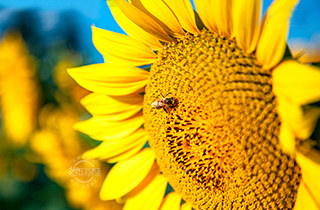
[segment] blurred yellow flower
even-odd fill
[[[130,0],[107,0],[115,19],[129,36],[92,27],[94,44],[104,57],[105,63],[86,66],[68,70],[70,75],[82,86],[93,92],[81,101],[93,117],[86,121],[76,124],[75,128],[102,142],[99,146],[85,153],[86,157],[102,159],[115,164],[108,174],[100,192],[100,197],[104,200],[116,199],[120,203],[124,203],[124,209],[180,209],[181,197],[187,202],[181,209],[227,209],[292,209],[297,202],[295,209],[320,209],[320,189],[316,178],[320,176],[320,171],[310,172],[319,167],[319,151],[312,148],[302,153],[300,147],[311,136],[320,113],[318,108],[309,105],[320,100],[320,69],[315,66],[301,64],[286,55],[286,41],[291,14],[298,0],[277,0],[272,3],[261,23],[261,0],[250,0],[245,4],[240,0],[194,0],[197,14],[188,0]],[[164,197],[168,179],[175,191]],[[140,150],[148,140],[151,147]],[[308,156],[308,152],[315,154],[312,161]]]
[[[70,166],[71,160],[79,155],[85,149],[80,143],[76,132],[72,130],[72,126],[79,118],[76,112],[69,106],[64,107],[64,109],[60,110],[56,109],[53,105],[48,104],[42,108],[39,117],[40,130],[36,131],[30,142],[31,148],[40,155],[41,159],[40,161],[47,165],[46,170],[47,175],[56,182],[61,185],[62,185],[68,181],[70,177],[66,172]]]
[[[73,128],[74,123],[79,120],[78,115],[73,106],[64,103],[59,110],[52,105],[48,104],[42,108],[39,117],[39,121],[41,129],[35,133],[30,142],[31,143],[31,147],[39,156],[37,161],[44,164],[47,175],[54,181],[66,189],[67,189],[66,196],[68,201],[73,208],[80,208],[94,210],[104,209],[117,210],[122,209],[122,205],[118,204],[114,201],[101,201],[98,196],[103,179],[102,179],[109,169],[110,166],[102,163],[99,165],[101,173],[101,176],[98,181],[90,186],[85,186],[77,185],[71,182],[71,178],[68,171],[73,162],[74,159],[82,155],[83,152],[89,148],[82,142],[77,133]]]
[[[73,80],[67,72],[67,68],[70,68],[75,66],[76,60],[80,60],[80,58],[76,57],[77,58],[72,58],[76,56],[74,54],[73,57],[69,56],[65,58],[62,58],[58,63],[55,68],[54,75],[55,80],[58,87],[62,94],[58,95],[58,93],[56,94],[56,98],[61,101],[62,100],[66,101],[66,96],[70,97],[72,101],[72,102],[78,109],[82,110],[84,108],[80,105],[79,101],[85,96],[90,93],[90,92],[79,85]],[[64,95],[64,99],[62,98]]]
[[[26,143],[31,134],[36,127],[36,118],[40,103],[40,94],[39,85],[36,76],[36,67],[34,59],[29,54],[21,36],[18,32],[4,35],[0,45],[0,103],[3,120],[3,128],[7,138],[11,141],[18,145],[22,145]]]

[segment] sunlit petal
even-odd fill
[[[258,61],[263,65],[265,69],[270,69],[279,63],[282,59],[284,55],[286,46],[286,42],[290,20],[293,11],[295,7],[299,0],[277,0],[271,5],[266,14],[264,18],[262,29],[257,48],[256,55]]]
[[[183,203],[185,204],[181,205],[181,210],[192,210],[192,208],[190,204],[188,203]]]
[[[212,0],[212,6],[213,8],[212,13],[214,17],[215,22],[219,31],[220,32],[224,35],[228,37],[233,37],[233,23],[232,12],[233,4],[232,0]]]
[[[305,105],[311,103],[316,102],[320,100],[320,69],[314,66],[301,64],[297,62],[292,60],[282,62],[277,68],[275,68],[272,74],[273,76],[273,83],[274,93],[279,97],[293,104],[301,105]]]
[[[143,189],[140,193],[133,197],[127,199],[127,202],[125,203],[124,210],[138,210],[136,209],[143,210],[158,210],[162,200],[165,193],[167,182],[166,178],[162,175],[157,175],[149,185]]]
[[[125,203],[127,199],[137,196],[140,193],[154,180],[154,178],[160,174],[160,170],[156,162],[154,162],[154,163],[148,174],[146,176],[141,183],[128,193],[120,198],[122,202],[123,200]]]
[[[135,94],[126,96],[108,96],[103,94],[97,93],[91,93],[81,100],[82,105],[94,116],[103,116],[106,120],[113,121],[120,121],[128,118],[135,114],[142,109],[143,96],[139,94]]]
[[[111,114],[121,112],[124,110],[130,110],[137,107],[142,107],[143,97],[142,95],[138,94],[131,95],[125,96],[108,96],[103,94],[97,93],[92,93],[84,97],[81,101],[82,105],[92,114],[97,115]]]
[[[96,147],[84,153],[84,157],[94,158],[105,159],[111,158],[117,156],[142,144],[142,145],[146,143],[148,139],[148,137],[147,132],[143,129],[139,129],[130,135],[126,137],[115,140],[109,141],[105,141]]]
[[[282,123],[280,129],[280,133],[279,137],[280,143],[285,152],[286,152],[291,155],[292,155],[295,153],[296,141],[295,137],[292,131],[292,129],[289,124],[285,121],[283,122]]]
[[[303,180],[299,188],[298,195],[295,207],[295,210],[300,209],[306,209],[311,210],[315,209],[319,210],[320,208],[320,184],[319,180],[320,174],[320,164],[319,166],[320,160],[320,155],[318,152],[317,157],[317,162],[314,161],[308,158],[302,154],[298,152],[296,157],[297,161],[301,168],[302,172],[302,178]]]
[[[131,134],[135,131],[142,125],[144,121],[143,118],[142,113],[137,113],[137,114],[126,120],[117,122],[111,122],[106,120],[102,117],[95,117],[91,118],[88,120],[77,123],[74,127],[75,129],[88,135],[94,139],[99,140],[112,140],[122,138]]]
[[[283,147],[289,154],[293,154],[295,150],[296,138],[304,140],[309,138],[313,132],[320,115],[320,108],[308,106],[303,108],[298,105],[290,103],[282,98],[278,98],[278,110],[282,121],[281,128],[280,137],[280,141]]]
[[[149,74],[147,71],[135,67],[123,66],[117,66],[105,64],[91,64],[93,65],[84,66],[72,69],[68,69],[68,72],[76,81],[78,83],[85,88],[94,92],[110,95],[127,95],[141,90],[146,85]]]
[[[150,149],[146,148],[138,154],[132,158],[126,161],[120,162],[113,166],[106,178],[102,186],[100,193],[100,198],[103,200],[111,200],[122,196],[127,193],[139,184],[145,177],[149,172],[154,162],[155,158],[154,152]]]
[[[304,182],[303,180],[300,184],[298,191],[297,198],[294,208],[294,210],[307,210],[305,209],[312,210],[319,210],[320,208],[320,204],[317,203],[317,202]]]
[[[172,192],[168,194],[165,198],[165,200],[164,200],[160,210],[179,210],[180,208],[181,196],[174,192]]]
[[[194,0],[194,3],[196,7],[198,13],[201,19],[204,24],[210,31],[214,32],[218,32],[218,29],[214,19],[213,7],[212,0]]]
[[[185,34],[177,18],[173,12],[170,9],[163,1],[155,0],[141,0],[141,2],[145,8],[157,18],[169,27],[169,29],[173,31],[175,35],[176,34],[183,35]]]
[[[115,3],[114,0],[107,0],[108,5],[115,19],[122,29],[131,37],[145,44],[151,48],[151,49],[158,50],[163,48],[162,44],[159,42],[157,38],[142,29],[128,18]]]
[[[260,33],[262,2],[259,0],[250,0],[245,3],[241,0],[233,0],[233,14],[234,34],[238,45],[249,53],[253,52],[255,50]]]
[[[119,154],[115,156],[105,159],[104,160],[109,163],[115,163],[119,162],[124,161],[132,157],[137,154],[137,153],[141,151],[141,149],[145,146],[146,142],[140,142],[134,147]]]
[[[194,11],[192,7],[191,2],[188,0],[178,0],[180,1],[172,0],[163,0],[170,8],[171,9],[178,19],[182,27],[187,31],[192,33],[196,33],[200,31],[199,30],[196,24]]]
[[[133,22],[141,28],[152,35],[161,40],[167,42],[171,42],[173,41],[165,30],[151,17],[134,6],[124,0],[114,0],[117,5],[126,16]]]
[[[134,39],[131,37],[121,34],[105,30],[92,26],[92,37],[93,43],[97,49],[104,57],[106,63],[112,63],[122,65],[130,65],[135,66],[146,65],[154,62],[156,58],[156,54],[149,48],[145,45],[139,41]]]

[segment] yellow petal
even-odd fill
[[[149,74],[147,71],[135,67],[123,66],[116,66],[108,64],[91,64],[93,65],[84,66],[72,69],[68,69],[68,73],[75,79],[78,84],[91,91],[109,95],[126,95],[140,91],[145,87]]]
[[[187,31],[191,33],[197,33],[200,31],[199,30],[196,24],[195,15],[193,8],[189,0],[178,0],[180,1],[172,0],[163,0],[169,7],[173,12],[178,19],[182,27]]]
[[[271,69],[280,62],[283,58],[285,51],[286,46],[286,42],[291,15],[295,7],[299,0],[277,0],[271,5],[266,14],[264,18],[262,29],[257,48],[256,55],[258,61],[262,64],[265,69]]]
[[[150,17],[154,20],[165,30],[168,35],[173,36],[174,34],[172,30],[165,24],[160,20],[153,14],[145,8],[146,7],[142,4],[141,0],[128,0],[130,4],[131,4]]]
[[[139,129],[130,135],[126,137],[119,139],[111,141],[105,141],[96,147],[90,150],[85,152],[83,155],[84,157],[88,157],[92,159],[96,159],[97,158],[102,159],[106,159],[114,157],[119,155],[130,150],[135,147],[142,144],[143,145],[147,142],[148,138],[147,132],[143,129]]]
[[[300,184],[298,191],[297,199],[295,203],[294,210],[320,210],[320,206],[319,205],[310,192],[310,191],[303,181]]]
[[[142,109],[143,96],[139,94],[130,95],[126,96],[108,96],[103,94],[97,93],[91,93],[81,100],[82,105],[94,116],[103,116],[106,120],[113,121],[120,121],[128,118],[135,114]]]
[[[161,210],[179,210],[180,208],[181,196],[174,192],[170,193],[165,197],[165,199],[161,207]]]
[[[280,128],[280,132],[279,139],[282,147],[284,151],[291,155],[294,155],[295,151],[296,144],[296,140],[292,130],[286,121],[283,121]]]
[[[297,137],[300,139],[304,140],[309,138],[313,132],[320,115],[320,109],[315,107],[306,107],[302,114],[296,120],[293,120],[290,122],[293,129],[293,131],[296,137]]]
[[[165,30],[166,29],[163,29],[159,23],[158,23],[151,17],[134,6],[124,0],[114,0],[114,1],[121,11],[133,22],[141,28],[147,32],[154,36],[160,40],[167,42],[171,42],[173,41]]]
[[[141,111],[141,107],[139,107],[129,110],[127,110],[122,112],[111,114],[103,115],[104,118],[109,121],[122,121],[127,119],[131,117],[137,113]],[[98,115],[94,115],[92,116],[96,116]],[[100,116],[102,117],[101,114]],[[98,116],[99,118],[99,115]]]
[[[185,33],[182,28],[177,18],[173,12],[170,9],[163,1],[155,0],[141,0],[141,2],[146,9],[153,15],[165,24],[175,35],[178,34],[183,36]]]
[[[97,93],[91,93],[86,96],[81,100],[81,104],[92,113],[101,114],[111,114],[115,112],[121,112],[122,110],[126,110],[136,106],[141,106],[143,102],[143,96],[139,94],[136,94],[124,96],[108,96],[103,94]]]
[[[124,161],[132,157],[137,154],[137,153],[141,151],[141,150],[144,146],[147,143],[145,142],[141,142],[134,147],[117,155],[116,156],[105,159],[104,160],[109,163],[116,163],[122,161]]]
[[[288,60],[283,62],[276,68],[274,70],[272,74],[273,78],[273,84],[274,92],[277,96],[282,98],[290,103],[300,105],[305,105],[311,103],[316,102],[320,100],[320,69],[314,66],[302,64],[292,60]]]
[[[114,63],[120,65],[126,65],[137,66],[146,65],[154,62],[156,58],[156,54],[148,47],[139,41],[132,38],[123,34],[121,34],[105,30],[92,26],[92,35],[93,43],[98,51],[103,55],[106,63]]]
[[[143,102],[143,96],[139,94],[130,95],[124,96],[108,96],[103,94],[97,93],[91,93],[83,98],[80,103],[92,114],[98,115],[111,114],[121,112],[126,110],[130,110],[137,107],[141,107]]]
[[[141,0],[128,0],[130,4],[131,4],[135,7],[139,9],[139,10],[147,15],[157,22],[166,32],[168,35],[173,36],[175,35],[173,31],[165,24],[153,14],[148,10],[146,8],[142,3]]]
[[[108,5],[111,11],[113,16],[122,29],[131,37],[145,44],[150,47],[150,48],[155,50],[159,50],[163,48],[163,45],[159,42],[157,38],[156,38],[152,35],[142,29],[128,18],[120,9],[113,0],[107,0]]]
[[[143,43],[152,49],[157,50],[159,50],[163,48],[163,46],[156,37],[155,37],[144,30],[138,26],[127,17],[121,10],[114,1],[115,0],[107,0],[108,5],[114,18],[122,29],[131,37]]]
[[[243,4],[243,0],[233,0],[233,14],[234,34],[238,45],[248,53],[252,53],[255,50],[260,33],[262,2],[259,0],[250,0]]]
[[[300,209],[306,209],[310,210],[315,209],[320,209],[320,184],[319,180],[320,174],[320,165],[317,163],[306,157],[302,154],[298,152],[297,155],[296,159],[302,171],[302,182],[300,185],[298,193],[298,197],[296,203],[295,210]],[[318,157],[317,161],[319,162],[320,160],[320,156],[318,153]]]
[[[128,193],[125,195],[121,197],[121,201],[127,202],[126,201],[127,199],[136,196],[143,190],[153,181],[156,176],[160,174],[160,170],[156,162],[155,161],[152,167],[147,175],[141,183]]]
[[[282,97],[278,97],[278,108],[279,114],[282,120],[281,133],[284,129],[282,128],[284,125],[288,128],[284,130],[286,130],[291,133],[290,136],[293,135],[292,140],[293,137],[298,138],[302,140],[308,139],[314,131],[317,121],[320,115],[320,109],[316,107],[307,106],[303,107],[303,108],[296,104],[289,103],[288,101],[283,99]],[[295,145],[295,141],[291,143],[288,142],[290,138],[285,139],[286,145],[284,145],[284,141],[282,141],[281,136],[282,136],[280,133],[280,140],[285,147],[289,147],[289,144],[291,149]],[[289,135],[284,135],[287,136]]]
[[[181,210],[192,210],[192,208],[190,204],[189,203],[185,203],[181,206]]]
[[[194,0],[194,3],[196,7],[198,13],[201,19],[204,24],[209,30],[213,32],[217,32],[219,31],[215,22],[213,10],[213,7],[212,0]]]
[[[138,185],[146,176],[149,172],[155,160],[155,154],[151,149],[147,148],[142,151],[131,159],[118,163],[112,167],[107,176],[102,186],[100,193],[100,198],[103,200],[110,200],[115,199],[124,195]]]
[[[212,13],[214,17],[215,22],[219,31],[219,32],[228,37],[233,37],[233,29],[232,10],[233,6],[231,0],[212,0],[212,6],[213,8]]]
[[[124,210],[158,210],[159,207],[163,198],[167,184],[167,182],[166,178],[162,175],[157,175],[150,184],[143,189],[140,193],[133,197],[128,198],[126,204],[125,202]]]
[[[76,123],[73,128],[88,135],[94,139],[99,140],[112,140],[122,138],[131,134],[135,131],[142,125],[144,121],[143,118],[142,113],[138,113],[127,120],[116,122],[111,122],[106,120],[102,117],[93,117],[88,120]]]

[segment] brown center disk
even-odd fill
[[[257,63],[253,54],[248,55],[236,45],[234,41],[207,31],[203,31],[198,35],[187,35],[175,43],[168,44],[158,55],[158,59],[151,67],[151,76],[146,89],[144,108],[145,126],[150,136],[150,144],[156,153],[157,162],[161,170],[175,190],[182,195],[183,199],[191,203],[194,209],[291,209],[294,205],[301,176],[299,167],[296,162],[282,151],[279,142],[279,130],[281,122],[276,109],[276,99],[272,91],[272,84],[271,71],[264,70]],[[169,92],[168,97],[174,97],[174,107],[166,106],[158,110],[150,105]]]

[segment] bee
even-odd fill
[[[158,101],[154,101],[151,105],[153,107],[157,109],[158,110],[162,108],[166,108],[164,107],[170,108],[174,107],[175,103],[175,99],[172,97],[167,97],[167,96],[172,93],[170,92],[168,93],[164,96],[160,93],[162,97]]]

